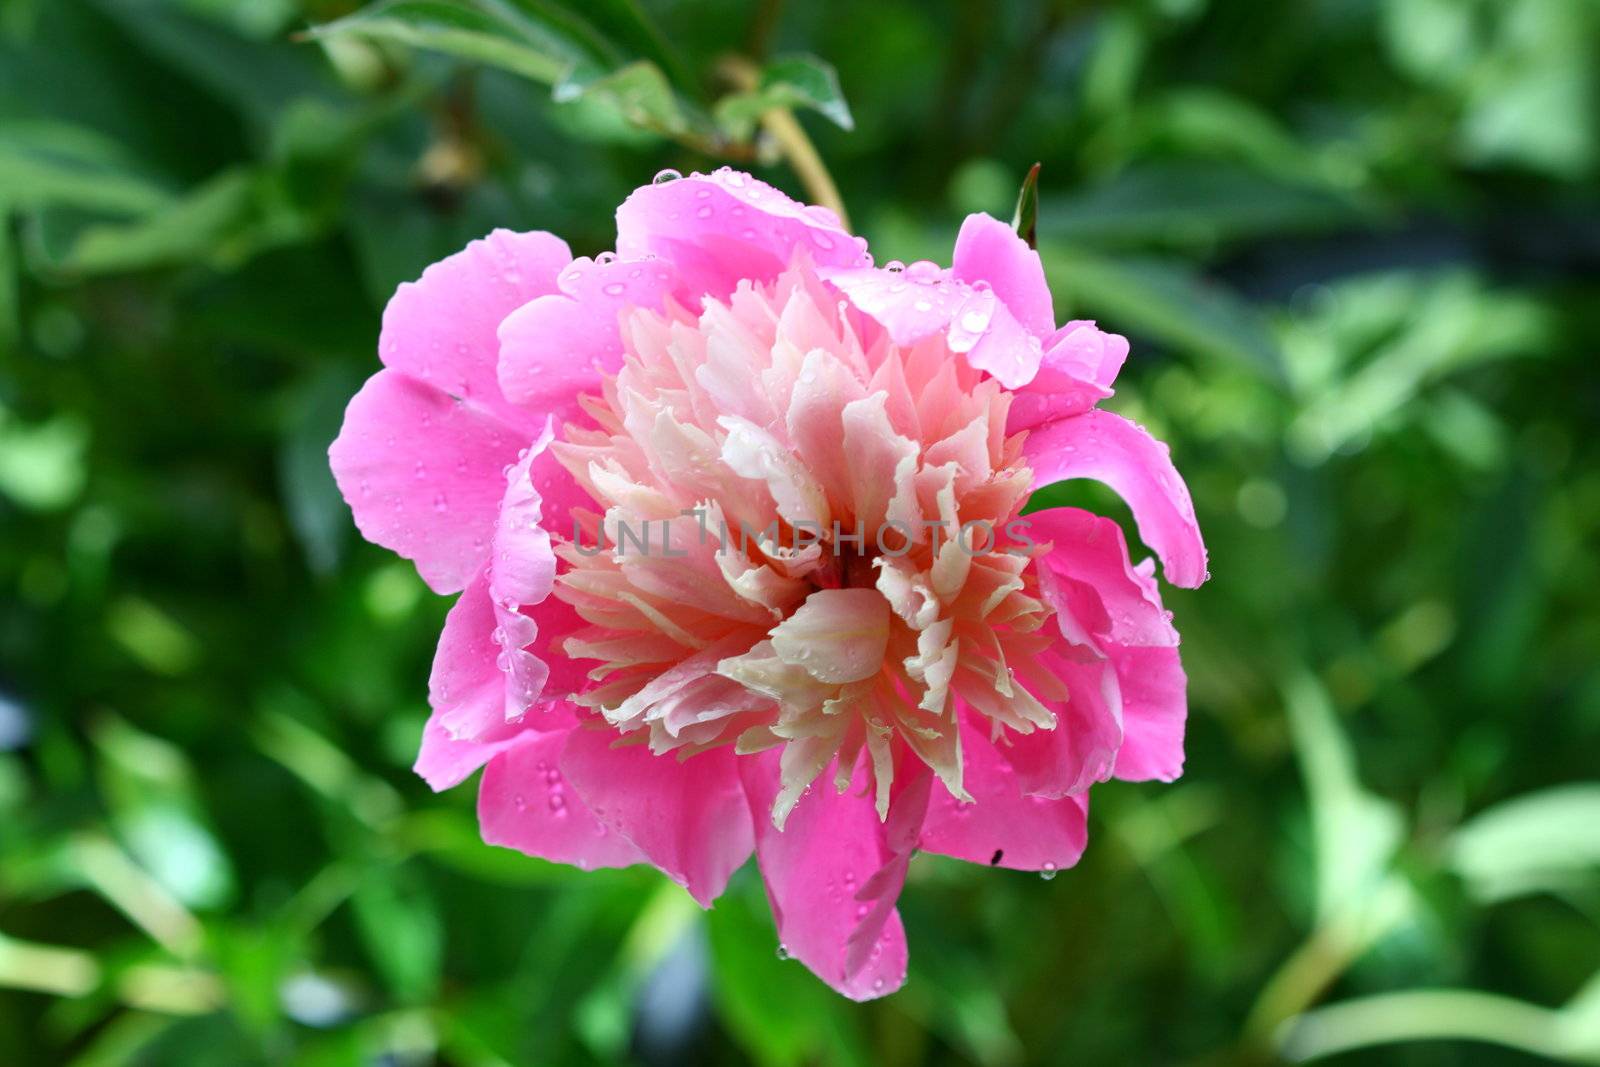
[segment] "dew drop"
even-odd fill
[[[1052,862],[1046,862],[1040,872],[1041,879],[1047,881],[1052,880],[1058,872],[1056,865]]]
[[[781,961],[785,961],[791,958],[790,952],[784,944],[780,942],[777,947],[776,952],[777,958]]]
[[[621,296],[626,290],[625,284],[620,283],[612,283],[603,287],[603,291],[606,295],[613,296]]]
[[[702,205],[696,212],[696,217],[702,219],[710,219],[714,213],[713,208],[709,205]]]
[[[652,184],[659,185],[668,183],[682,178],[681,172],[672,168],[666,168],[657,172],[652,180]]]
[[[518,811],[526,811],[526,799],[521,793],[514,796],[514,805]]]

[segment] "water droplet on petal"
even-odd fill
[[[779,943],[776,950],[776,955],[779,960],[784,961],[789,960],[791,956],[788,949],[783,943]]]
[[[657,172],[653,178],[651,183],[658,185],[668,183],[682,178],[681,172],[675,169],[670,168],[666,168]]]

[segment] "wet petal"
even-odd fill
[[[680,761],[673,755],[656,755],[640,744],[612,747],[617,735],[609,730],[583,728],[573,732],[562,755],[561,770],[599,821],[634,844],[650,862],[683,887],[705,908],[721,893],[733,871],[750,855],[753,845],[752,819],[730,745],[712,749]]]
[[[681,271],[686,291],[725,298],[741,280],[767,281],[776,277],[802,252],[818,265],[856,266],[865,260],[865,242],[845,231],[831,211],[802,205],[775,188],[748,175],[724,168],[710,175],[697,174],[637,189],[617,210],[617,253],[630,259],[654,256],[671,262]]]
[[[529,435],[473,402],[454,399],[433,387],[389,369],[375,374],[350,402],[340,434],[329,449],[330,463],[338,485],[364,537],[414,561],[423,580],[438,593],[461,590],[484,563],[505,481],[501,471],[531,439]]]
[[[1011,764],[999,754],[985,732],[966,720],[961,728],[965,768],[964,783],[976,803],[964,803],[941,786],[935,787],[921,835],[921,849],[975,863],[1021,870],[1054,871],[1075,865],[1087,843],[1087,794],[1052,799],[1025,795]]]
[[[584,869],[622,867],[648,861],[628,839],[607,829],[563,778],[560,771],[561,756],[572,730],[524,734],[491,759],[479,788],[478,813],[483,839],[490,844],[511,848],[549,861],[576,865]]]
[[[767,752],[742,758],[740,765],[756,826],[756,850],[783,949],[840,992],[858,1001],[894,992],[905,981],[907,954],[904,931],[895,905],[922,822],[932,777],[924,771],[897,782],[887,821],[881,821],[866,790],[865,770],[858,770],[855,783],[844,793],[819,785],[802,797],[780,832],[767,817],[779,790],[778,753]]]
[[[1106,483],[1129,503],[1143,539],[1160,557],[1167,579],[1180,587],[1198,587],[1206,578],[1206,552],[1188,489],[1172,464],[1169,448],[1123,416],[1093,409],[1081,415],[1057,421],[1031,432],[1023,449],[1033,471],[1036,490],[1065,479],[1090,478]]]

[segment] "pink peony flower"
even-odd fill
[[[418,774],[443,790],[485,765],[478,805],[485,840],[584,868],[653,863],[707,907],[753,850],[785,950],[846,996],[866,1000],[903,983],[908,953],[895,902],[916,849],[1002,867],[1049,872],[1075,864],[1085,846],[1088,787],[1107,778],[1172,780],[1182,771],[1186,681],[1149,560],[1134,565],[1117,523],[1070,507],[1019,515],[1032,490],[1068,478],[1096,478],[1121,493],[1171,582],[1196,587],[1205,577],[1205,553],[1188,493],[1162,445],[1124,418],[1098,409],[1129,349],[1125,340],[1079,320],[1057,328],[1039,257],[1005,225],[981,213],[965,220],[948,270],[929,263],[879,267],[834,217],[733,170],[644,186],[619,207],[617,253],[576,259],[550,234],[496,231],[401,286],[383,316],[380,370],[352,400],[330,461],[363,535],[411,559],[436,592],[460,593],[437,648]]]

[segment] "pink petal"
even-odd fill
[[[887,822],[879,822],[863,767],[858,769],[850,790],[840,795],[831,785],[830,771],[800,800],[780,832],[768,817],[780,788],[779,753],[772,751],[742,758],[739,763],[756,828],[756,851],[783,949],[838,991],[856,1000],[869,1000],[897,990],[906,978],[907,953],[904,930],[895,906],[926,810],[931,776],[923,767],[898,779]]]
[[[1115,760],[1114,775],[1122,780],[1150,780],[1173,781],[1183,774],[1186,712],[1186,678],[1175,647],[1122,648],[1112,652],[1123,698],[1124,740]]]
[[[498,649],[493,662],[504,677],[504,719],[519,718],[544,695],[554,656],[549,656],[550,634],[540,643],[540,610],[553,588],[557,565],[549,531],[541,524],[543,503],[529,472],[544,455],[552,437],[548,419],[544,432],[509,471],[494,534],[488,593],[493,606],[494,626],[491,637]],[[557,692],[564,698],[571,690]]]
[[[661,310],[668,295],[679,283],[671,264],[660,260],[603,258],[575,260],[557,279],[561,291],[534,299],[506,317],[499,327],[498,383],[507,399],[528,409],[542,419],[549,414],[565,420],[577,412],[576,397],[583,393],[597,391],[601,373],[614,371],[621,365],[623,350],[620,323],[623,311],[631,307]]]
[[[389,369],[375,374],[349,403],[341,432],[330,448],[330,463],[342,495],[352,508],[357,526],[366,538],[415,561],[420,576],[438,593],[462,590],[484,563],[504,483],[500,472],[530,437],[476,402],[454,399],[432,386]]]
[[[821,275],[840,290],[854,307],[883,326],[896,345],[907,346],[946,329],[970,295],[969,288],[951,279],[948,272],[929,262],[919,262],[899,271],[865,266],[819,271]]]
[[[438,714],[433,714],[425,725],[418,758],[413,769],[434,791],[442,791],[460,784],[496,755],[515,744],[524,727],[520,724],[503,724],[497,736],[486,738],[454,738],[442,724]]]
[[[584,869],[627,866],[648,860],[629,840],[608,830],[560,775],[561,756],[570,736],[582,728],[570,730],[523,734],[491,760],[480,784],[478,810],[483,839],[489,844],[507,847],[554,862],[572,864]]]
[[[708,175],[696,174],[638,189],[617,209],[617,253],[626,258],[658,257],[675,264],[689,293],[726,298],[741,280],[771,281],[802,252],[818,265],[849,267],[868,262],[865,240],[850,235],[827,209],[802,205],[773,187],[746,174],[725,168]]]
[[[968,215],[960,229],[953,252],[952,274],[957,279],[972,285],[985,281],[1027,332],[1042,338],[1054,331],[1055,322],[1052,299],[1040,258],[1009,225],[982,213]]]
[[[1207,578],[1206,553],[1189,492],[1173,465],[1167,446],[1151,437],[1142,427],[1118,415],[1097,409],[1051,423],[1030,433],[1023,449],[1033,472],[1035,490],[1065,479],[1093,478],[1115,489],[1130,505],[1143,540],[1153,549],[1161,560],[1168,580],[1181,587],[1197,587]]]
[[[1010,745],[999,750],[1016,773],[1019,786],[1025,795],[1054,798],[1078,794],[1109,777],[1123,739],[1122,704],[1118,677],[1112,664],[1101,660],[1084,662],[1055,655],[1041,657],[1041,666],[1067,685],[1071,698],[1064,704],[1048,704],[1058,717],[1056,728],[1025,734],[1008,734]]]
[[[1087,843],[1087,793],[1052,799],[1024,795],[1013,766],[1001,756],[985,731],[975,728],[969,720],[962,723],[963,782],[976,803],[961,803],[941,785],[935,785],[919,841],[923,850],[976,863],[1022,870],[1056,871],[1076,864]]]
[[[965,355],[969,364],[992,375],[1009,389],[1022,386],[1036,374],[1042,351],[1040,337],[1026,330],[987,282],[975,287],[952,277],[950,273],[925,260],[900,270],[860,267],[819,271],[855,308],[881,325],[896,345],[908,346],[935,334],[944,333],[951,350]]]
[[[458,784],[485,762],[507,741],[526,729],[547,730],[568,725],[572,717],[569,706],[558,702],[542,704],[537,712],[513,720],[506,714],[510,699],[508,674],[498,666],[503,649],[495,634],[499,621],[485,572],[469,585],[448,613],[435,655],[429,682],[429,699],[433,712],[424,733],[422,750],[414,770],[437,791]],[[563,658],[550,656],[549,644],[579,624],[568,619],[565,606],[550,598],[536,609],[541,641],[535,643],[533,654],[558,665],[563,685],[574,674],[581,683],[581,671]]]
[[[1051,572],[1058,580],[1075,582],[1085,587],[1097,602],[1094,609],[1102,621],[1094,634],[1104,642],[1130,646],[1176,646],[1180,637],[1163,608],[1155,585],[1132,565],[1121,527],[1115,521],[1076,508],[1062,507],[1033,512],[1025,518],[1030,538],[1037,543],[1049,542],[1053,549],[1036,563]]]
[[[1036,375],[1043,356],[1039,336],[1029,333],[991,289],[978,289],[970,292],[952,321],[947,341],[952,351],[965,354],[969,365],[992,376],[1009,390],[1026,386]]]
[[[545,232],[516,233],[500,229],[427,268],[417,282],[400,285],[384,312],[378,353],[386,366],[494,413],[511,426],[535,430],[534,421],[505,402],[495,380],[499,346],[496,331],[507,314],[537,296],[555,292],[557,275],[572,259],[566,242]]]
[[[1091,321],[1071,321],[1046,342],[1038,371],[1034,378],[1014,394],[1007,424],[1007,433],[1014,433],[1085,412],[1113,393],[1111,386],[1128,353],[1128,342],[1123,336],[1102,332]]]
[[[602,823],[634,844],[647,859],[706,907],[721,893],[733,871],[751,854],[753,838],[752,821],[731,745],[712,749],[680,761],[674,754],[658,756],[641,744],[611,747],[617,736],[613,730],[580,728],[571,734],[562,757],[560,770]]]

